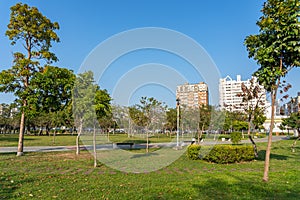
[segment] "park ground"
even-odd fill
[[[258,143],[259,157],[257,160],[251,162],[231,164],[226,165],[209,163],[200,160],[196,161],[190,160],[184,155],[170,165],[157,171],[136,174],[120,172],[110,168],[99,162],[96,168],[93,167],[93,156],[87,151],[82,151],[80,155],[75,155],[75,151],[59,152],[31,152],[22,157],[16,157],[14,153],[4,153],[0,154],[0,199],[299,199],[300,195],[300,171],[299,167],[300,155],[300,145],[297,145],[295,153],[291,152],[291,148],[292,140],[281,140],[273,143],[271,155],[270,172],[270,181],[266,183],[262,181],[266,143]]]

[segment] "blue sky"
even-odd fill
[[[59,35],[61,42],[54,45],[52,49],[60,60],[55,65],[72,69],[76,74],[88,55],[97,45],[116,34],[132,29],[147,27],[160,27],[177,31],[193,39],[203,47],[217,66],[222,77],[229,75],[234,78],[239,73],[243,79],[250,78],[252,73],[258,68],[255,61],[248,59],[248,55],[243,43],[246,36],[258,33],[258,28],[255,23],[261,15],[260,11],[264,1],[260,0],[247,0],[239,1],[233,0],[223,1],[193,0],[189,1],[171,0],[136,0],[120,1],[112,0],[108,1],[100,0],[72,1],[53,0],[49,1],[27,0],[22,2],[38,8],[42,13],[53,21],[57,21],[60,25]],[[142,64],[155,62],[167,65],[182,73],[181,68],[187,65],[183,60],[166,52],[161,52],[153,50],[145,50],[131,53],[114,62],[115,67],[110,68],[110,76],[105,77],[98,83],[111,93],[116,82],[129,71]],[[0,45],[0,70],[10,68],[12,61],[12,52],[17,51],[16,47],[10,46],[10,42],[5,35],[6,27],[9,21],[10,7],[20,1],[8,0],[0,0]],[[164,88],[156,84],[145,86],[133,92],[131,103],[135,103],[140,96],[154,96],[158,99],[165,102],[171,106],[175,106],[174,95],[176,88]],[[287,79],[293,86],[289,94],[294,97],[299,89],[297,78],[300,74],[299,69],[293,69]],[[186,70],[185,74],[187,81],[195,83],[201,81],[201,77],[195,76],[193,71]],[[1,94],[0,102],[10,102],[13,98],[9,95]]]

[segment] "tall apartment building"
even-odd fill
[[[201,105],[207,105],[209,104],[208,87],[206,83],[202,82],[201,82],[197,84],[192,84],[186,83],[182,85],[177,86],[176,94],[176,98],[180,100],[180,104],[183,105],[185,105],[189,107],[198,107]]]
[[[222,110],[226,110],[234,112],[244,112],[244,106],[242,101],[242,97],[238,96],[238,94],[242,93],[242,82],[247,87],[251,86],[250,79],[249,79],[245,81],[242,81],[240,75],[237,75],[237,79],[233,80],[230,76],[228,76],[222,79],[220,79],[219,86],[219,93],[220,97],[219,101],[220,107]],[[261,96],[260,101],[267,105],[268,103],[266,99],[266,93],[265,89],[261,86],[259,86],[261,90],[259,96]],[[258,101],[254,99],[251,103],[254,105]],[[254,84],[258,84],[259,83],[255,80]]]
[[[281,107],[281,114],[283,114],[288,116],[292,113],[300,112],[300,92],[298,92],[297,96],[292,98],[291,99],[290,101],[285,104]]]

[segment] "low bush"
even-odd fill
[[[195,160],[199,159],[199,152],[201,148],[201,146],[197,144],[192,144],[191,146],[190,144],[187,150],[187,154],[188,158],[193,159],[191,160]]]
[[[215,145],[211,150],[203,159],[204,160],[211,162],[223,164],[232,163],[236,163],[246,161],[250,161],[254,159],[254,151],[252,146],[240,145],[241,146],[233,145]],[[189,159],[196,160],[201,159],[199,155],[200,155],[200,151],[201,147],[200,145],[194,145],[196,144],[188,146],[187,155]],[[202,148],[206,148],[208,147],[204,147]]]

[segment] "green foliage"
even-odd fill
[[[76,126],[82,128],[83,126],[90,127],[95,125],[97,120],[99,121],[105,117],[111,116],[111,106],[110,104],[111,98],[106,90],[101,90],[99,86],[94,83],[94,76],[92,71],[88,71],[77,76],[74,86],[73,95],[73,112],[75,120]]]
[[[177,112],[175,108],[169,108],[167,112],[166,113],[166,118],[167,122],[166,125],[167,129],[171,130],[175,130],[177,125]]]
[[[211,162],[223,164],[231,163],[235,163],[247,161],[250,161],[254,159],[254,154],[253,147],[251,146],[240,146],[222,145],[217,145],[210,151],[208,155],[204,157],[204,160]]]
[[[237,144],[241,141],[242,137],[242,133],[240,132],[231,132],[230,134],[231,140],[233,144]]]
[[[156,126],[161,126],[165,118],[165,111],[166,107],[163,102],[161,102],[152,97],[143,97],[140,99],[140,103],[129,108],[129,115],[133,122],[134,123],[138,126],[149,128],[153,128]],[[149,127],[152,126],[154,127]]]
[[[250,161],[254,159],[254,153],[253,148],[252,146],[248,146],[240,145],[239,146],[233,145],[235,146],[229,145],[218,145],[214,146],[208,154],[203,158],[202,158],[198,155],[200,155],[201,146],[193,144],[188,147],[187,152],[187,156],[189,159],[196,160],[202,159],[210,162],[222,164],[233,163],[237,163],[246,161]],[[201,147],[203,148],[208,148],[206,147]]]
[[[196,160],[200,159],[199,154],[200,148],[201,150],[201,145],[195,144],[191,144],[193,145],[189,145],[187,149],[187,153],[186,151],[187,156],[189,159]]]
[[[58,60],[54,53],[49,51],[52,42],[59,42],[59,38],[55,32],[56,29],[59,29],[59,25],[55,22],[53,23],[47,18],[40,13],[38,9],[34,7],[30,7],[26,4],[19,3],[12,7],[11,10],[10,22],[6,34],[12,42],[10,43],[14,45],[18,42],[24,46],[24,53],[20,52],[15,52],[12,69],[4,70],[0,73],[0,92],[13,92],[18,97],[23,100],[26,100],[31,94],[34,88],[30,88],[30,81],[32,77],[37,71],[41,71],[43,67],[41,61],[45,60],[49,63]]]
[[[245,40],[245,44],[249,53],[249,58],[254,58],[261,67],[255,72],[255,76],[257,77],[260,84],[264,86],[267,91],[271,91],[275,89],[277,80],[284,76],[289,70],[289,68],[300,66],[300,45],[299,41],[300,35],[300,25],[299,21],[300,13],[300,2],[291,0],[268,0],[264,5],[262,11],[263,15],[257,23],[260,29],[260,34],[248,36]]]
[[[290,117],[283,119],[282,124],[284,126],[290,127],[291,128],[299,130],[297,131],[300,132],[300,112],[296,112],[298,113],[292,113],[290,116]]]
[[[237,131],[246,130],[248,126],[248,123],[245,121],[234,120],[232,123],[232,126],[233,130]]]

